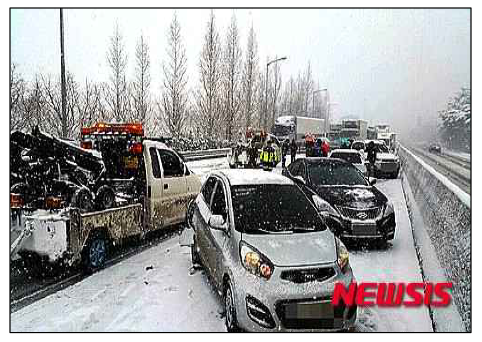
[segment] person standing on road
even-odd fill
[[[295,139],[292,139],[291,146],[290,145],[291,159],[291,163],[295,161],[296,157],[297,147],[298,149]]]
[[[282,166],[283,170],[285,168],[286,158],[287,155],[289,151],[290,147],[289,143],[289,139],[286,139],[282,144],[281,148],[282,154]]]
[[[270,171],[276,163],[275,160],[275,150],[272,145],[272,141],[268,139],[266,145],[263,149],[260,156],[260,160],[262,164],[264,169]]]
[[[328,157],[329,150],[329,146],[328,143],[324,140],[323,140],[321,148],[322,152],[322,157]]]
[[[376,177],[375,176],[375,166],[377,151],[375,145],[373,141],[370,141],[368,144],[366,149],[367,153],[367,158],[369,162],[370,169],[368,172],[368,176]]]
[[[248,147],[248,167],[252,168],[256,168],[257,158],[258,151],[254,139],[252,139]]]

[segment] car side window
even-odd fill
[[[158,151],[161,161],[164,172],[164,177],[182,177],[184,174],[184,165],[178,156],[172,152],[167,150],[158,149]]]
[[[225,195],[224,190],[222,183],[218,181],[213,198],[212,197],[211,211],[213,215],[221,215],[226,222],[227,216],[227,212]]]
[[[299,162],[295,162],[289,166],[289,169],[292,176],[297,176],[299,175],[301,163]]]
[[[202,194],[204,198],[204,200],[208,207],[210,207],[210,204],[212,195],[216,182],[216,178],[212,177],[210,177],[205,183],[201,191]]]
[[[149,150],[151,160],[152,170],[154,178],[162,178],[158,155],[155,147],[151,147]]]

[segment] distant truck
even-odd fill
[[[367,139],[368,127],[368,122],[364,120],[356,119],[346,119],[342,121],[342,125],[340,133],[341,138],[347,138],[353,140],[363,140]]]
[[[135,180],[137,191],[136,198],[126,202],[125,198],[128,194],[116,193],[116,204],[111,208],[102,210],[86,211],[72,203],[64,201],[57,193],[46,196],[43,208],[28,206],[22,193],[11,193],[11,211],[16,214],[12,224],[12,234],[17,237],[11,244],[10,257],[18,254],[21,258],[39,260],[69,265],[82,264],[89,270],[101,268],[108,255],[109,247],[122,243],[126,238],[141,237],[152,231],[161,229],[184,222],[188,203],[198,195],[201,185],[200,178],[191,172],[180,155],[162,142],[136,137],[130,147],[135,154],[111,156],[109,163],[117,163],[119,171],[111,175],[117,177],[128,177]],[[123,136],[129,136],[136,127],[132,124],[121,127],[117,124],[105,124],[83,135],[82,147],[87,148],[94,148],[100,143],[103,150]],[[62,179],[60,165],[58,178]],[[98,133],[102,136],[101,140],[97,138]]]
[[[291,141],[294,139],[299,146],[304,146],[304,140],[307,133],[312,134],[315,138],[326,136],[325,127],[325,119],[312,118],[300,116],[279,116],[276,120],[271,132],[281,142],[287,139]]]
[[[376,140],[379,140],[384,142],[388,149],[393,151],[395,149],[396,145],[396,133],[392,132],[391,129],[390,125],[386,124],[380,124],[375,126],[377,137],[376,135]]]

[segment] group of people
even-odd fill
[[[307,134],[305,138],[305,142],[306,156],[309,157],[327,157],[330,149],[329,143],[324,139],[320,138],[314,139],[316,138],[309,134]]]

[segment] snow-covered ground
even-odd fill
[[[447,150],[449,149],[444,149],[443,152],[445,154],[456,157],[460,158],[468,162],[471,162],[471,154],[462,152]]]
[[[12,331],[225,331],[221,302],[202,271],[191,273],[190,252],[188,247],[180,247],[178,238],[172,238],[160,244],[89,277],[74,285],[42,299],[10,315]],[[422,282],[405,201],[399,179],[391,180],[380,180],[377,186],[392,200],[396,211],[397,229],[394,242],[384,249],[366,249],[351,251],[350,259],[357,281]],[[416,308],[360,308],[356,331],[432,331],[432,326],[428,311],[424,306]],[[188,163],[194,172],[204,174],[210,169],[228,167],[226,158]]]

